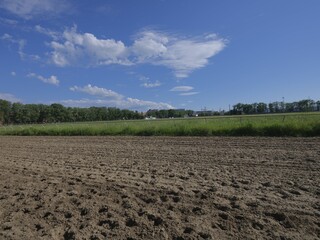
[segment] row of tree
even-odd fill
[[[267,104],[262,102],[258,103],[248,104],[239,103],[233,106],[233,109],[229,111],[229,114],[233,115],[238,114],[246,114],[267,113],[279,113],[283,112],[287,113],[292,112],[303,112],[320,111],[320,101],[316,101],[309,99],[299,101],[290,103],[280,102],[274,102]]]
[[[67,122],[100,121],[127,119],[141,119],[145,117],[166,118],[174,118],[198,116],[209,116],[223,114],[233,115],[244,114],[274,113],[289,112],[297,112],[320,111],[320,101],[316,101],[308,99],[290,103],[280,102],[275,102],[267,104],[262,102],[258,103],[248,104],[239,103],[233,106],[233,109],[227,112],[201,111],[196,112],[191,110],[180,109],[158,110],[148,110],[145,114],[130,110],[106,107],[92,107],[88,108],[66,107],[60,104],[55,103],[50,105],[38,104],[32,104],[12,103],[8,101],[0,99],[0,124],[15,124],[38,123]]]
[[[320,100],[316,101],[309,99],[305,99],[307,100],[303,100],[296,102],[289,103],[281,102],[273,102],[268,104],[263,102],[250,104],[246,104],[240,103],[233,105],[233,108],[228,111],[212,111],[208,110],[196,111],[182,109],[172,110],[174,109],[166,110],[148,110],[146,114],[149,117],[164,118],[181,117],[204,116],[227,115],[251,114],[274,113],[304,112],[320,111]]]
[[[151,109],[147,111],[146,114],[147,117],[164,118],[179,118],[187,116],[189,117],[193,116],[194,111],[190,110],[180,109],[174,109],[164,110],[166,109],[160,110]]]
[[[144,117],[143,114],[136,111],[125,110],[121,110],[117,108],[95,107],[86,108],[66,107],[60,104],[55,103],[50,105],[38,104],[32,104],[12,103],[8,101],[0,99],[0,123],[5,124],[16,124],[39,123],[66,122],[98,121],[114,120],[125,119],[141,119]]]

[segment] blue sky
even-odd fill
[[[180,108],[199,110],[204,108],[216,110],[225,109],[239,102],[245,103],[283,101],[289,102],[309,98],[319,101],[320,77],[320,0],[242,0],[217,1],[213,0],[85,0],[81,1],[69,0],[0,0],[0,98],[25,103],[60,103],[66,106],[99,106],[116,107],[144,111],[149,109]]]

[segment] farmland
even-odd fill
[[[219,116],[213,117],[184,118],[153,120],[123,120],[117,121],[65,123],[38,124],[26,125],[9,125],[0,127],[0,135],[21,135],[30,136],[34,135],[45,136],[49,135],[56,136],[77,136],[122,135],[145,136],[302,136],[307,137],[320,136],[320,112],[313,113],[270,114],[258,115]]]
[[[319,200],[320,188],[320,138],[224,137],[178,137],[88,136],[84,137],[24,136],[0,136],[0,239],[7,239],[318,239],[320,235],[320,204]]]
[[[177,239],[316,239],[320,234],[320,207],[319,203],[320,185],[320,113],[296,113],[290,114],[247,115],[185,118],[132,120],[14,125],[2,125],[0,129],[0,239]]]

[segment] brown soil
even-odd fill
[[[213,137],[209,138],[165,137],[0,137],[0,239],[177,239],[320,239],[320,138],[231,138]]]

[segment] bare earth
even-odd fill
[[[0,137],[0,239],[172,239],[320,239],[320,138],[234,138],[212,137],[208,138],[182,137]]]

